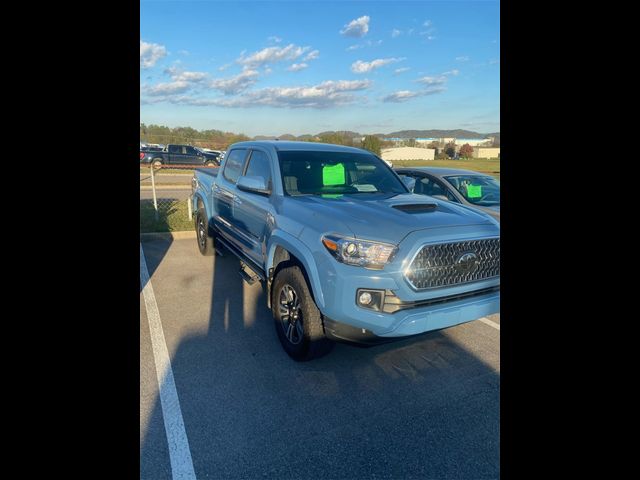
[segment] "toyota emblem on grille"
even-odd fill
[[[464,275],[472,273],[476,271],[478,267],[478,257],[475,253],[471,252],[467,252],[460,256],[456,262],[454,266],[458,273]]]

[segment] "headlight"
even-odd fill
[[[392,260],[397,250],[395,245],[383,243],[367,241],[334,235],[327,235],[322,238],[322,242],[329,252],[339,261],[346,264],[358,266],[371,269],[381,269]]]

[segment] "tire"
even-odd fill
[[[197,211],[194,222],[195,226],[198,248],[202,256],[212,256],[215,252],[213,239],[208,232],[208,222],[206,214],[203,208],[201,206]]]
[[[158,169],[162,167],[163,165],[163,164],[162,160],[158,159],[154,159],[152,162],[153,168]]]
[[[210,161],[206,163],[205,166],[209,167],[213,167],[217,166],[215,162]]]
[[[292,265],[279,270],[274,280],[271,291],[272,299],[272,313],[277,334],[284,349],[291,358],[297,361],[306,361],[318,358],[330,352],[335,343],[325,337],[321,314],[314,301],[300,267]],[[288,320],[295,315],[294,322]]]

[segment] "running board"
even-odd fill
[[[238,258],[240,262],[240,274],[244,280],[251,285],[257,280],[266,281],[265,277],[261,270],[257,267],[258,266],[254,267],[252,262],[247,261],[244,256],[240,254],[238,250],[226,241],[218,236],[217,235],[216,239],[226,250],[230,252]],[[249,269],[254,275],[250,275],[244,271],[245,268]],[[245,276],[252,280],[254,281],[247,280]]]
[[[242,278],[247,284],[252,285],[257,281],[260,280],[260,277],[254,274],[253,276],[248,272],[245,269],[250,267],[241,262],[240,264],[240,268],[239,273]]]

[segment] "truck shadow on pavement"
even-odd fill
[[[160,310],[194,468],[198,478],[326,478],[437,478],[474,479],[499,477],[499,373],[471,351],[487,349],[473,344],[476,326],[462,325],[454,334],[447,330],[429,333],[418,338],[364,349],[340,344],[328,356],[304,364],[292,361],[280,346],[261,284],[246,285],[238,274],[239,261],[229,253],[223,257],[201,258],[206,262],[213,262],[213,287],[208,325],[198,325],[199,333],[179,334],[176,343],[169,340],[177,331],[195,330]],[[159,397],[156,401],[145,430],[141,425],[140,477],[146,479],[171,478],[171,468]],[[167,251],[160,247],[147,252],[150,274]],[[491,343],[500,343],[492,332],[480,340]],[[185,270],[183,283],[197,282]],[[186,311],[186,302],[175,311]],[[194,240],[194,255],[198,255]]]

